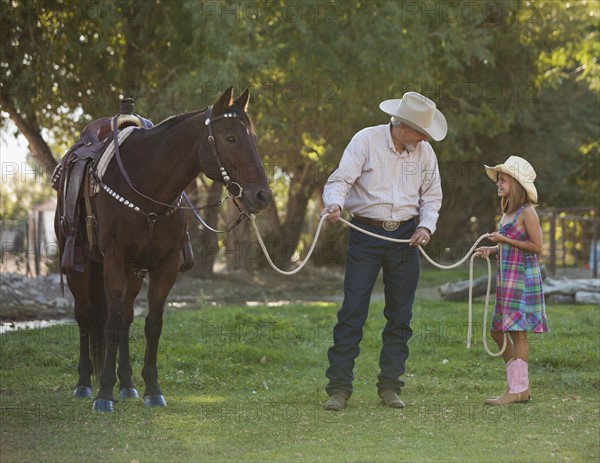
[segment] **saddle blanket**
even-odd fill
[[[113,141],[111,137],[111,141],[105,150],[101,155],[97,164],[95,172],[97,178],[101,181],[106,170],[108,166],[114,155],[115,146]],[[128,126],[118,132],[118,145],[121,146],[122,144],[134,130],[138,130],[141,128],[132,126]],[[93,194],[97,194],[99,190],[100,186],[97,182],[94,182],[93,190]]]

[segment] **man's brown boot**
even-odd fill
[[[401,400],[396,392],[392,390],[387,390],[380,393],[380,396],[384,405],[391,408],[405,408],[405,403]]]
[[[334,411],[338,411],[342,410],[346,408],[347,400],[346,396],[341,393],[333,393],[323,407],[326,410]]]

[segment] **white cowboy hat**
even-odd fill
[[[443,140],[447,133],[447,123],[445,118],[441,112],[437,109],[435,103],[427,97],[415,92],[408,92],[400,99],[392,99],[381,102],[379,106],[382,111],[401,120],[411,127],[430,136],[437,141]]]
[[[532,165],[526,160],[518,156],[510,156],[504,163],[491,167],[484,165],[486,173],[491,180],[495,182],[497,181],[498,172],[502,172],[512,177],[522,185],[526,192],[529,200],[533,203],[537,203],[538,196],[534,181],[537,175]]]

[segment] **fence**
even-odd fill
[[[0,241],[1,245],[0,250],[0,258],[3,260],[11,255],[17,255],[22,253],[25,247],[25,242],[27,234],[27,225],[25,221],[7,220],[2,220],[0,223]]]
[[[544,247],[541,258],[551,276],[555,275],[558,268],[578,270],[578,275],[597,278],[600,261],[599,220],[597,207],[580,208],[542,209],[538,210],[544,238]],[[0,240],[1,246],[0,255],[4,272],[6,262],[10,260],[24,266],[27,274],[32,276],[45,273],[51,268],[57,269],[56,242],[53,227],[54,203],[49,202],[30,212],[28,220],[23,222],[5,221],[0,222]]]
[[[57,244],[53,224],[55,204],[55,200],[53,199],[35,207],[28,215],[27,219],[20,221],[4,220],[0,221],[0,258],[2,266],[2,271],[14,271],[20,273],[25,273],[30,276],[35,276],[45,274],[57,268]]]
[[[545,264],[550,275],[555,276],[557,268],[568,269],[578,269],[589,276],[597,278],[600,255],[600,244],[598,240],[599,222],[598,209],[593,207],[586,207],[582,208],[563,208],[538,210],[544,238],[544,245],[542,260]]]

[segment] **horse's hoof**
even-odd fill
[[[112,400],[100,398],[98,398],[94,400],[93,405],[93,411],[96,412],[104,412],[113,413],[114,411],[114,404]]]
[[[144,396],[144,402],[147,407],[163,407],[167,405],[163,395],[161,394],[154,394],[156,395],[152,395]]]
[[[121,388],[119,391],[119,400],[132,399],[138,399],[139,397],[137,390],[133,387],[128,387],[130,388]]]
[[[91,398],[93,394],[92,388],[87,386],[78,386],[74,389],[73,394],[74,398]]]

